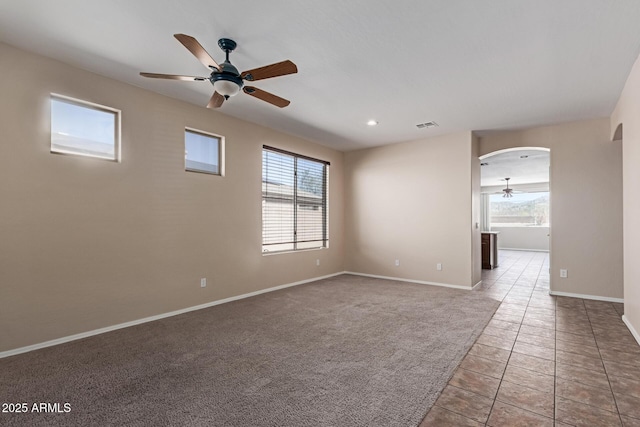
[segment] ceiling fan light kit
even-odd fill
[[[219,78],[213,82],[213,86],[216,91],[225,97],[226,99],[239,93],[242,83],[238,83],[230,79]]]
[[[244,80],[249,81],[259,80],[297,73],[297,66],[289,60],[246,71],[240,73],[237,69],[229,60],[229,55],[237,46],[236,42],[227,38],[221,38],[218,42],[219,47],[225,52],[225,61],[219,65],[206,51],[195,38],[184,34],[175,34],[174,37],[181,43],[204,65],[211,71],[210,77],[202,77],[149,73],[141,72],[140,75],[144,77],[174,80],[195,81],[202,81],[209,80],[214,88],[214,92],[206,108],[219,108],[226,100],[242,91],[247,94],[281,108],[288,106],[290,101],[254,87],[244,85]]]

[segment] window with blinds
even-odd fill
[[[262,245],[263,253],[310,249],[328,247],[327,187],[329,162],[315,159],[267,146],[263,146],[262,165]]]

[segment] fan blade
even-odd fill
[[[188,49],[202,64],[209,68],[214,68],[218,70],[218,71],[222,71],[221,67],[217,63],[200,44],[196,39],[190,36],[183,34],[174,34],[174,37]]]
[[[254,81],[297,73],[297,66],[289,60],[245,71],[240,74],[242,78],[249,81]]]
[[[188,81],[204,81],[209,79],[205,77],[191,76],[178,75],[166,74],[151,73],[141,72],[140,75],[144,77],[152,78],[165,79],[177,80]]]
[[[225,100],[224,96],[218,93],[219,92],[214,92],[208,104],[207,103],[207,108],[220,108]]]
[[[244,86],[243,91],[247,94],[262,100],[278,107],[282,108],[288,106],[290,103],[290,101],[267,92],[257,88],[249,86]]]

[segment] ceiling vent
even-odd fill
[[[422,123],[416,125],[416,127],[420,129],[427,128],[431,128],[439,126],[436,122],[432,121],[428,122]]]

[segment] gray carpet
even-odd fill
[[[0,360],[0,402],[33,402],[70,403],[71,413],[0,414],[0,425],[37,425],[244,426],[417,426],[446,384],[455,369],[491,317],[499,303],[479,293],[347,275],[341,276],[258,296]]]

